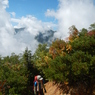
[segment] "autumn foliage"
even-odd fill
[[[81,89],[87,94],[84,95],[88,95],[90,92],[90,95],[92,95],[95,84],[95,51],[95,29],[88,31],[88,30],[83,28],[83,29],[79,31],[75,26],[71,26],[73,27],[70,27],[70,34],[67,41],[66,41],[59,39],[56,40],[50,45],[49,50],[45,55],[42,56],[47,59],[43,61],[44,66],[41,67],[46,77],[47,78],[56,82],[57,83],[62,83],[60,84],[68,83],[69,87],[70,86],[80,87],[81,83],[84,88],[85,89]],[[48,63],[48,64],[45,63],[49,62]],[[41,54],[41,51],[40,52]]]
[[[31,56],[32,56],[29,50],[27,48],[24,53],[21,55],[22,54],[18,55],[17,55],[13,53],[12,54],[11,56],[8,56],[0,59],[0,95],[2,92],[2,95],[26,95],[33,94],[33,89],[32,89],[34,77],[34,75],[38,73],[37,69],[36,68],[33,64],[33,62]]]
[[[70,30],[69,36],[66,41],[61,39],[56,39],[55,42],[54,40],[50,46],[47,46],[47,44],[39,44],[38,47],[33,55],[32,56],[31,52],[27,47],[23,54],[17,55],[14,53],[13,52],[11,56],[7,56],[2,58],[2,55],[0,58],[0,92],[4,95],[33,95],[33,88],[32,90],[34,76],[38,74],[44,75],[42,76],[48,80],[51,80],[59,84],[68,85],[69,87],[82,88],[82,92],[83,90],[85,94],[83,95],[92,95],[93,91],[93,90],[95,87],[95,24],[93,24],[90,26],[90,30],[84,29],[84,28],[79,31],[75,26],[72,26],[69,28]]]

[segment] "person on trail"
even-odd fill
[[[40,94],[43,95],[45,94],[43,92],[44,84],[43,78],[41,78],[39,79],[40,85]]]
[[[44,84],[43,77],[42,79],[41,75],[37,75],[36,77],[35,75],[34,82],[34,95],[44,95],[43,91],[43,87],[46,93],[46,90]]]
[[[39,78],[42,78],[40,77],[42,76],[38,75],[34,77],[34,86],[33,84],[34,95],[41,95],[40,92],[40,88],[41,88],[39,80]]]
[[[43,88],[46,94],[46,89],[45,89],[43,77],[42,78],[39,74],[38,77],[37,76],[39,83],[39,89],[40,95],[44,95],[43,90]]]

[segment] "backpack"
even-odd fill
[[[33,89],[35,93],[35,91],[38,91],[40,90],[40,83],[38,79],[39,79],[40,75],[38,75],[34,77]]]
[[[36,91],[37,81],[37,76],[35,76],[34,79],[33,86],[33,90]]]

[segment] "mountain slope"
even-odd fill
[[[50,44],[55,38],[54,37],[54,33],[57,31],[50,30],[46,30],[48,31],[43,32],[45,33],[39,32],[39,34],[35,36],[35,38],[38,42],[44,44],[42,43],[46,43]]]

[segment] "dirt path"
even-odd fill
[[[45,86],[47,93],[46,91],[45,95],[62,95],[61,92],[61,91],[58,87],[58,86],[53,84],[53,82],[47,82],[45,85]]]
[[[52,82],[47,82],[45,85],[46,90],[47,92],[43,95],[71,95],[70,92],[71,90],[72,94],[72,95],[86,95],[83,91],[81,86],[81,89],[78,90],[77,88],[72,88],[74,89],[70,88],[69,93],[70,94],[62,94],[63,91],[58,88],[58,85],[54,85],[54,83]],[[93,95],[95,95],[95,90],[93,90]],[[63,86],[63,90],[65,91],[64,88]],[[65,92],[65,93],[66,93],[67,92]],[[81,93],[82,94],[80,94],[80,93]]]

